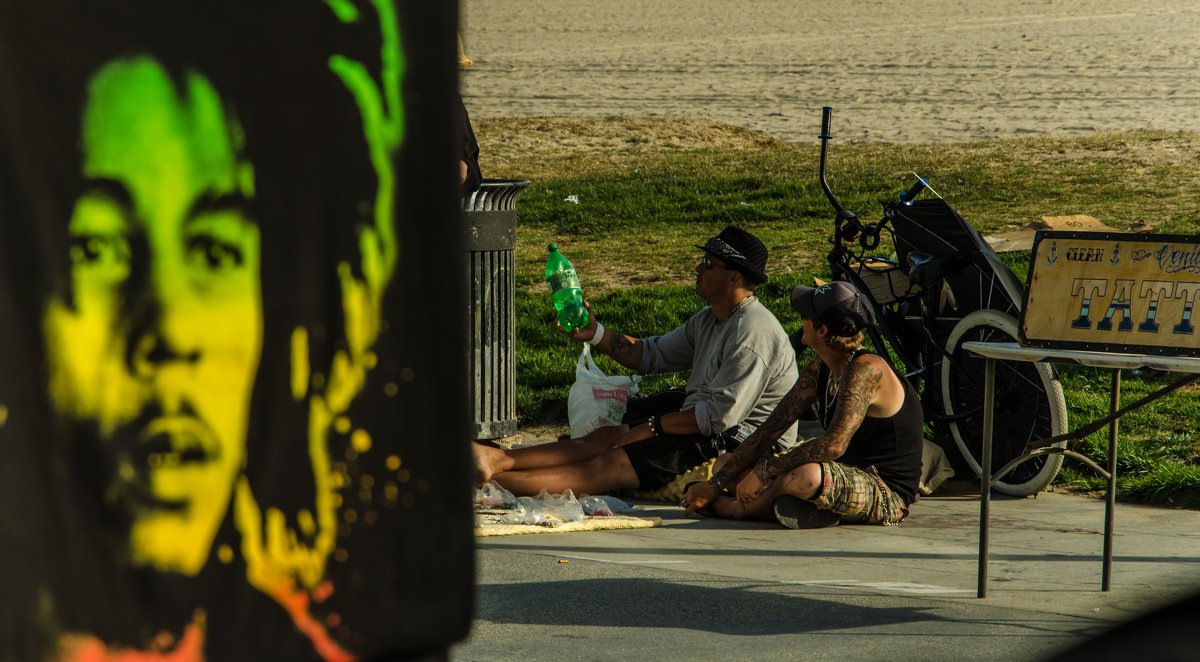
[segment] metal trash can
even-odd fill
[[[462,202],[467,235],[466,246],[468,257],[470,346],[469,365],[472,387],[472,430],[474,440],[493,439],[514,435],[517,429],[515,381],[515,284],[516,198],[531,183],[527,180],[484,180],[479,190],[466,196]]]

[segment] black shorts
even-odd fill
[[[710,437],[699,435],[671,435],[667,434],[623,447],[639,482],[638,489],[655,489],[672,481],[679,475],[716,457],[724,449],[732,450],[724,436]],[[640,425],[653,416],[680,411],[686,395],[683,389],[671,389],[651,396],[630,400],[625,418],[622,422],[631,426]]]
[[[679,475],[717,456],[718,452],[709,438],[698,435],[662,435],[640,442],[627,445],[622,448],[626,453],[638,480],[638,489],[644,490],[655,489],[669,483]]]

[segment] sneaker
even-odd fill
[[[812,529],[836,526],[840,520],[839,515],[831,511],[821,509],[809,502],[793,495],[784,495],[777,498],[773,504],[773,510],[776,520],[783,526],[790,529]]]

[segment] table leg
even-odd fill
[[[988,541],[990,508],[991,476],[991,466],[993,438],[995,360],[988,357],[985,361],[983,417],[983,434],[981,454],[980,491],[980,521],[977,598],[985,598],[987,591]]]
[[[1108,472],[1106,502],[1105,525],[1103,552],[1102,591],[1110,591],[1110,585],[1112,558],[1112,538],[1113,534],[1115,509],[1118,432],[1118,418],[1114,418],[1109,427],[1109,451],[1107,468]],[[1114,413],[1119,409],[1120,397],[1121,369],[1113,369],[1110,390],[1110,413]]]

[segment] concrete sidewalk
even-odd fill
[[[471,637],[452,650],[458,660],[763,659],[1039,659],[1141,613],[1200,589],[1200,512],[1117,504],[1112,591],[1100,592],[1104,501],[1082,496],[1046,492],[1032,499],[993,498],[988,599],[976,599],[979,502],[969,483],[953,481],[943,495],[922,499],[899,527],[844,526],[812,531],[789,531],[772,524],[682,517],[681,509],[663,504],[639,503],[641,514],[663,517],[662,528],[480,538],[477,615]]]

